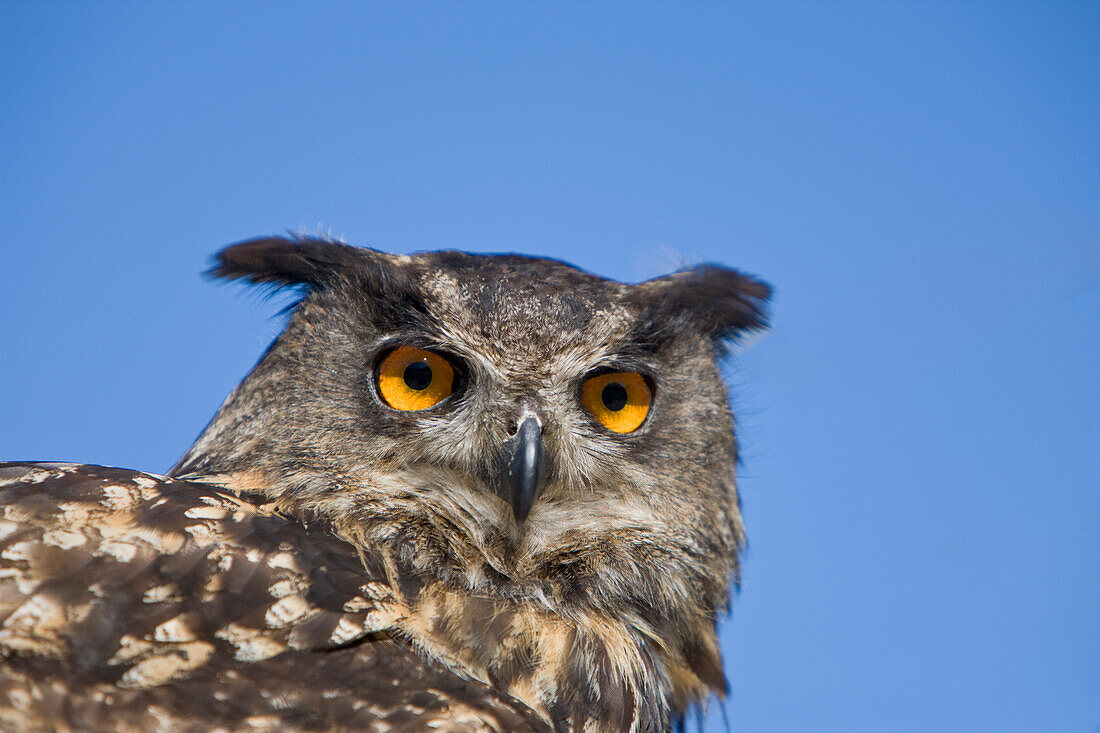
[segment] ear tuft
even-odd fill
[[[768,321],[767,303],[772,293],[770,286],[763,282],[733,269],[711,264],[704,264],[680,273],[682,281],[679,285],[678,298],[683,308],[690,313],[701,328],[715,338],[724,339],[732,338],[745,331],[766,329]]]
[[[743,332],[766,329],[768,325],[767,302],[773,293],[769,285],[741,272],[715,264],[703,264],[639,284],[638,295],[650,319],[660,319],[665,323],[687,320],[704,334],[718,341],[736,340]]]
[[[307,237],[260,237],[228,246],[215,255],[215,264],[208,272],[209,276],[233,280],[243,279],[253,284],[269,283],[277,285],[303,285],[319,286],[343,273],[353,272],[370,263],[371,251],[329,240]]]

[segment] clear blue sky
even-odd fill
[[[0,194],[4,279],[0,294],[0,457],[98,462],[162,472],[172,464],[277,331],[276,304],[200,278],[210,253],[228,242],[283,230],[320,230],[393,252],[444,248],[548,254],[612,277],[637,281],[690,261],[715,260],[759,274],[776,285],[775,332],[738,356],[729,371],[745,447],[742,487],[750,541],[742,589],[722,636],[734,695],[726,708],[733,731],[1097,731],[1100,721],[1100,9],[1097,3],[426,3],[0,3]],[[715,707],[705,729],[726,730]]]

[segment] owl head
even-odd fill
[[[285,328],[172,472],[176,475],[217,477],[236,490],[327,521],[352,543],[388,548],[412,594],[425,583],[439,583],[475,595],[526,600],[558,614],[609,613],[626,616],[676,646],[692,674],[714,689],[725,685],[712,626],[726,604],[743,536],[735,479],[737,448],[731,411],[718,364],[729,341],[764,326],[768,285],[729,268],[705,264],[634,285],[611,281],[549,258],[445,252],[395,255],[320,239],[263,238],[230,246],[217,255],[213,276],[304,290]]]

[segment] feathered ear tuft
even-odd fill
[[[300,285],[320,286],[337,277],[356,275],[378,269],[377,252],[329,240],[313,238],[260,237],[228,246],[215,255],[215,264],[208,272],[209,276],[234,280],[243,279],[253,284]]]
[[[768,324],[767,302],[772,294],[770,285],[735,270],[714,264],[703,264],[639,284],[634,299],[641,304],[649,321],[655,325],[687,321],[704,334],[718,341],[736,340],[745,331],[766,329]]]

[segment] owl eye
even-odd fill
[[[431,351],[410,346],[399,346],[387,354],[377,367],[377,386],[382,399],[392,408],[403,411],[424,410],[437,404],[453,393],[455,376],[454,369],[447,359]]]
[[[586,410],[601,424],[613,432],[622,433],[629,433],[638,429],[646,419],[652,398],[652,393],[645,377],[635,372],[609,372],[590,377],[584,382],[581,392],[581,401]]]

